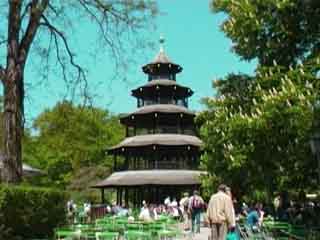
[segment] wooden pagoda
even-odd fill
[[[142,67],[143,72],[148,75],[148,83],[131,91],[133,96],[137,99],[137,110],[120,118],[121,123],[126,126],[126,138],[121,142],[106,152],[114,156],[114,173],[104,180],[98,183],[93,187],[102,189],[102,201],[104,201],[104,189],[113,188],[117,190],[117,203],[128,205],[129,201],[135,205],[139,205],[144,200],[150,203],[161,203],[167,196],[179,198],[184,191],[190,192],[200,186],[200,176],[203,172],[198,170],[201,141],[196,135],[194,120],[195,114],[188,109],[188,98],[192,96],[193,92],[190,88],[180,85],[176,81],[176,75],[182,71],[182,67],[170,61],[163,49],[163,39],[160,39],[160,52],[152,62]]]

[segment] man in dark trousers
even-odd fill
[[[221,184],[218,188],[218,192],[212,195],[209,202],[207,210],[207,215],[209,223],[211,227],[212,232],[211,240],[225,240],[229,228],[235,227],[235,217],[233,205],[231,197],[227,193],[227,185]]]
[[[192,228],[192,233],[200,233],[200,217],[202,210],[204,206],[204,201],[197,190],[196,189],[193,193],[193,196],[190,197],[189,202],[189,207],[188,207],[190,214],[191,212]]]

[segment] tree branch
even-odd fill
[[[51,38],[53,38],[55,46],[57,60],[62,70],[62,74],[65,82],[66,82],[67,86],[67,88],[72,90],[72,96],[76,95],[75,94],[75,87],[73,88],[70,87],[70,83],[67,78],[66,69],[66,65],[62,56],[61,55],[60,50],[59,43],[58,39],[61,39],[62,42],[65,50],[69,59],[70,64],[76,69],[77,73],[75,84],[79,84],[84,82],[83,95],[86,101],[91,99],[87,93],[87,88],[88,88],[86,79],[86,75],[84,70],[80,65],[75,62],[74,55],[71,50],[70,48],[67,40],[63,33],[59,30],[53,25],[50,22],[43,14],[42,16],[42,20],[43,18],[44,22],[40,22],[40,25],[45,27],[49,30],[51,34]]]
[[[52,11],[57,17],[59,14],[59,13],[55,7],[50,3],[49,2],[48,6],[51,11],[52,9]]]
[[[24,18],[27,14],[31,7],[32,3],[33,2],[29,2],[25,7],[21,15],[21,19],[25,19]]]
[[[5,74],[6,73],[4,68],[0,65],[0,79],[3,83],[4,80]]]
[[[42,0],[40,4],[38,0],[32,0],[30,8],[30,19],[28,24],[27,29],[21,41],[19,49],[19,59],[21,62],[25,62],[32,42],[36,34],[37,30],[39,26],[40,20],[43,13],[47,7],[49,3],[49,0]]]
[[[8,40],[12,45],[12,41],[14,41],[18,44],[20,25],[21,27],[21,20],[20,15],[22,3],[21,1],[10,0],[12,1],[9,1],[10,8],[9,6],[8,27]]]
[[[107,17],[105,14],[102,19],[98,19],[100,18],[96,15],[95,11],[91,10],[89,7],[90,4],[84,0],[80,0],[79,2],[80,4],[89,15],[96,23],[98,26],[101,32],[103,38],[110,47],[113,56],[116,60],[117,53],[115,45],[108,37],[103,24],[104,24],[104,20],[107,21]],[[103,13],[106,13],[107,9],[105,6]]]
[[[7,39],[2,39],[4,40],[0,40],[0,45],[5,44],[3,43],[7,43]]]
[[[83,70],[80,65],[77,64],[74,60],[74,55],[71,50],[70,48],[67,40],[63,33],[50,23],[48,19],[43,15],[42,14],[42,19],[45,21],[40,23],[41,25],[47,27],[51,33],[51,34],[58,35],[59,37],[62,41],[69,57],[70,62],[72,66],[73,66],[77,69],[78,73],[78,78],[80,79],[82,74],[83,76],[85,75]]]

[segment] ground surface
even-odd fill
[[[189,232],[185,232],[184,237],[180,240],[208,240],[209,235],[210,231],[210,229],[206,227],[201,227],[200,233],[194,234],[193,234]]]

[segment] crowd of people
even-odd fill
[[[201,221],[206,222],[211,227],[212,231],[211,230],[212,239],[220,240],[221,239],[225,240],[228,232],[231,231],[235,232],[236,222],[236,213],[233,204],[231,193],[231,189],[222,183],[218,189],[217,193],[212,195],[208,204],[207,205],[196,189],[191,197],[186,191],[179,202],[174,198],[171,200],[169,196],[164,200],[163,204],[158,205],[148,204],[144,201],[139,216],[139,220],[148,221],[152,221],[152,219],[157,219],[160,214],[170,215],[183,223],[183,227],[186,231],[190,230],[194,234],[200,233],[200,227]],[[251,211],[248,215],[248,219],[253,217],[250,217]]]
[[[320,218],[319,220],[320,212],[320,203],[319,199],[313,198],[315,199],[308,199],[306,194],[304,192],[300,192],[298,196],[294,198],[290,198],[288,192],[282,192],[276,196],[273,203],[274,207],[274,212],[273,214],[276,219],[281,221],[285,221],[295,225],[305,225],[309,227],[316,226],[320,227]]]
[[[206,204],[200,195],[198,191],[194,191],[192,196],[190,198],[188,192],[184,193],[183,198],[181,198],[179,202],[174,198],[171,200],[169,196],[164,200],[163,204],[155,205],[157,204],[147,204],[146,201],[143,201],[143,205],[140,211],[138,218],[143,221],[148,221],[157,220],[160,215],[166,215],[170,216],[175,219],[183,222],[183,229],[187,230],[191,229],[192,232],[200,232],[200,224],[201,212],[206,208]]]
[[[74,223],[81,220],[78,218],[80,218],[85,222],[90,222],[91,220],[91,203],[89,202],[85,202],[81,208],[80,208],[72,199],[67,202],[67,219],[69,223]]]
[[[260,202],[254,202],[248,206],[246,203],[238,203],[232,196],[231,189],[222,183],[218,188],[216,193],[212,195],[208,203],[205,202],[196,189],[190,197],[187,191],[179,201],[175,198],[166,197],[162,204],[150,204],[142,200],[142,207],[134,215],[132,209],[118,205],[114,201],[110,206],[106,206],[104,214],[109,214],[121,217],[128,217],[128,220],[133,221],[137,220],[144,221],[150,221],[157,220],[162,215],[166,215],[182,222],[184,231],[189,231],[193,233],[200,233],[200,223],[202,222],[211,228],[211,240],[239,239],[239,229],[237,229],[237,221],[241,220],[254,232],[259,232],[265,218],[271,216],[276,220],[284,221],[295,224],[319,225],[320,205],[309,201],[289,201],[286,195],[280,195],[275,198],[272,207],[266,207]],[[81,211],[85,221],[90,221],[91,203],[84,203]],[[67,203],[69,219],[73,218],[78,206],[72,200]],[[233,238],[228,238],[228,236],[233,236]],[[318,223],[313,222],[318,220]]]

